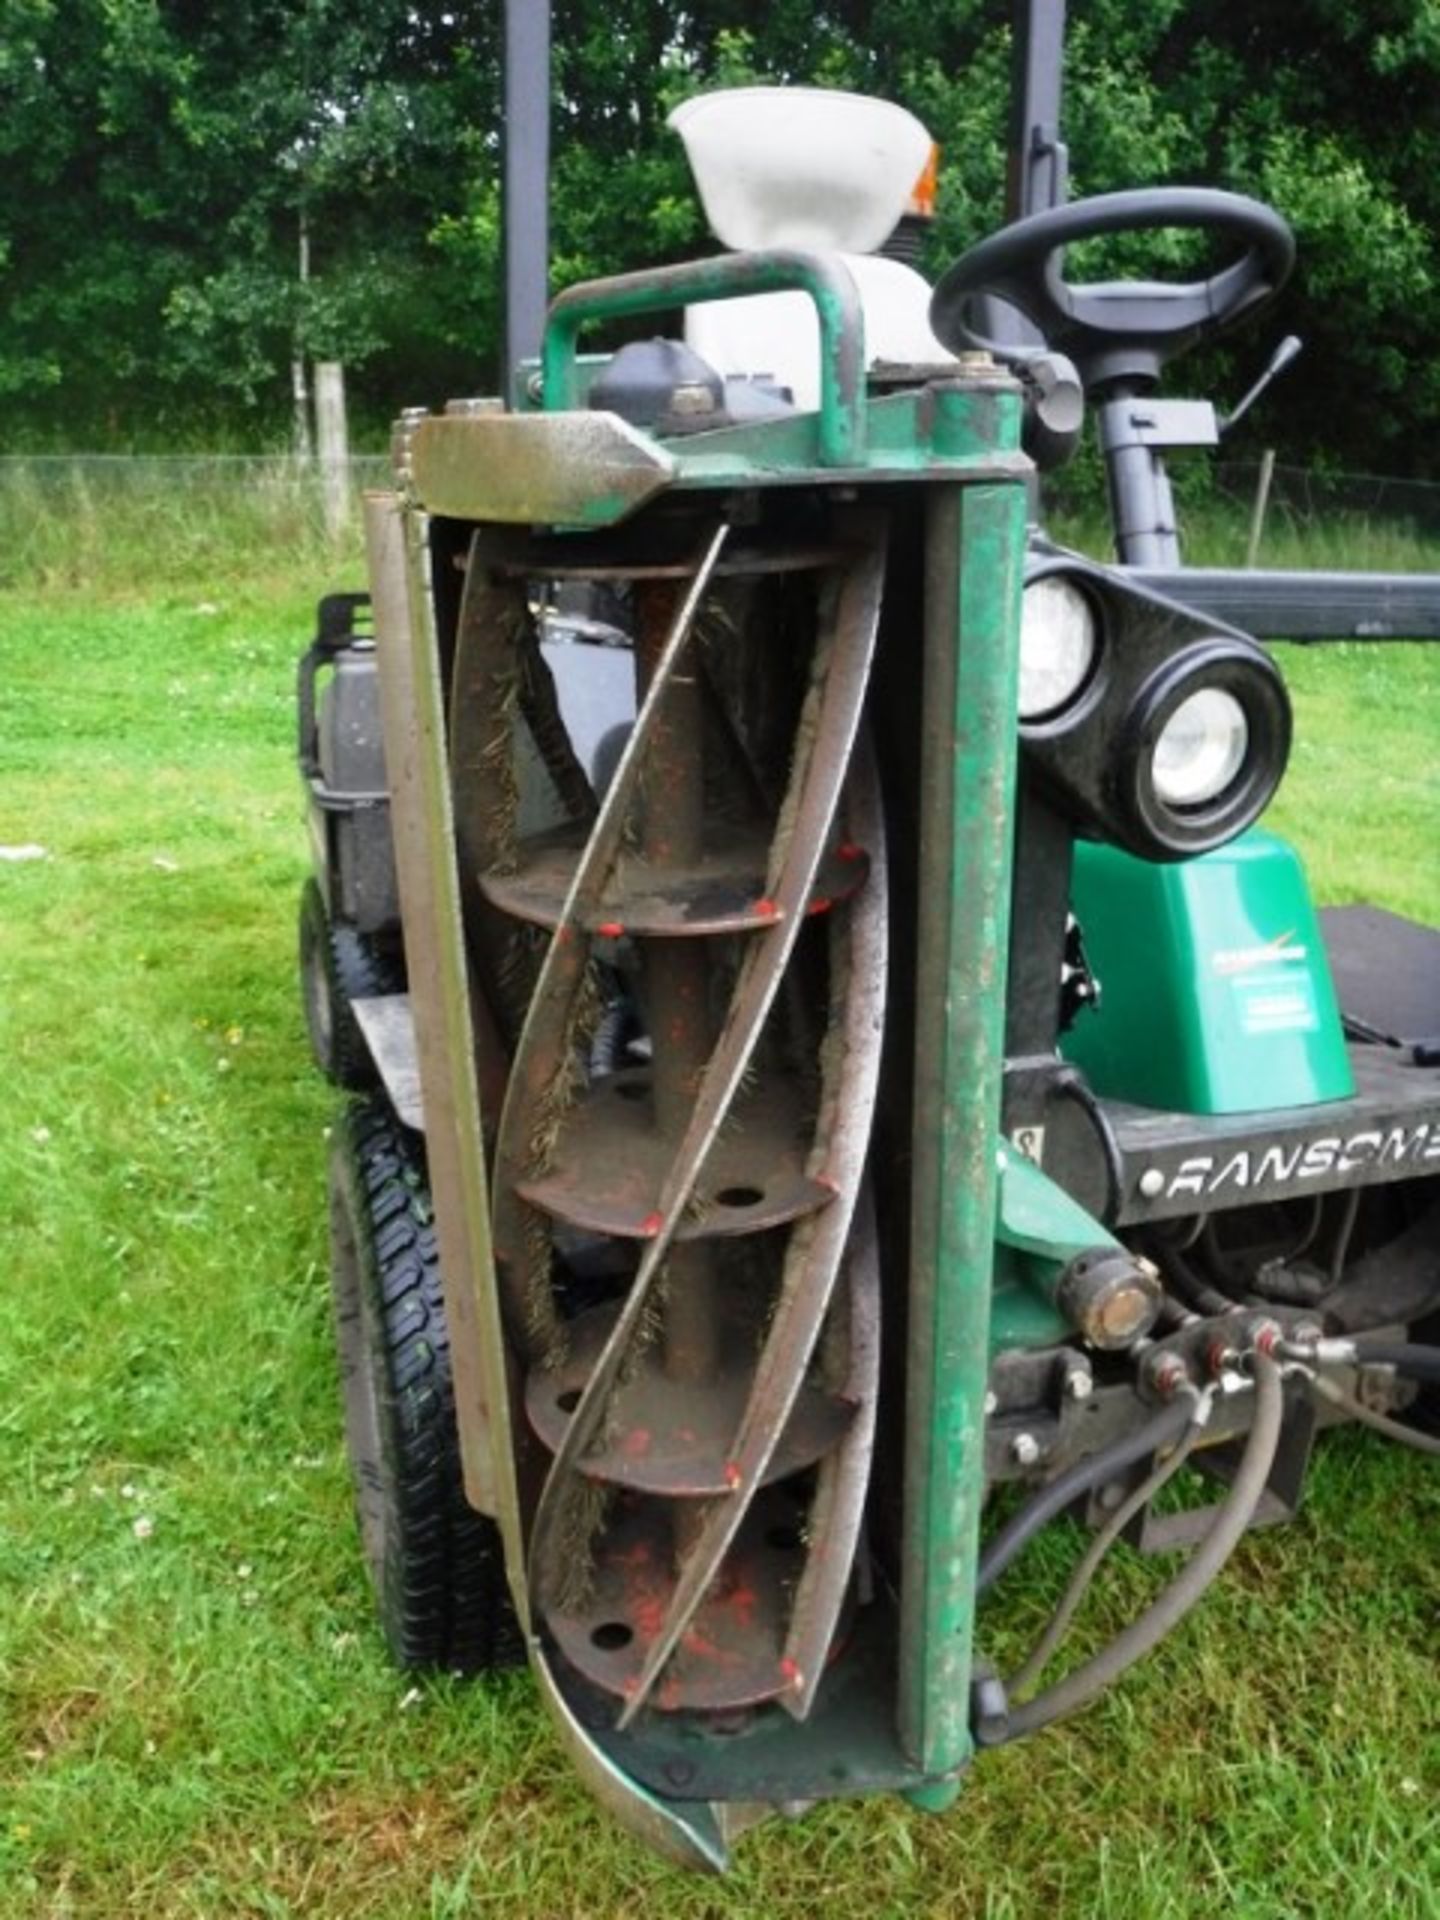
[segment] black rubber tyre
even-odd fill
[[[402,1127],[382,1099],[351,1103],[334,1131],[330,1175],[332,1287],[347,1436],[362,1542],[383,1632],[393,1657],[401,1667],[477,1671],[514,1663],[523,1653],[506,1581],[500,1537],[494,1521],[473,1511],[464,1495],[443,1299],[421,1141]]]
[[[302,890],[299,919],[299,964],[303,1009],[315,1063],[334,1083],[352,1091],[367,1091],[377,1084],[377,1072],[352,1007],[354,1000],[398,991],[402,983],[364,934],[347,921],[331,919],[318,883],[312,876]]]
[[[1422,1384],[1417,1400],[1404,1418],[1426,1433],[1440,1435],[1440,1386],[1430,1383]],[[1431,1316],[1410,1331],[1408,1338],[1421,1345],[1440,1346],[1440,1313]]]

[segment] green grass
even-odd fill
[[[1327,1443],[1302,1523],[1249,1541],[1201,1613],[1128,1683],[1076,1724],[978,1765],[957,1808],[938,1820],[883,1799],[772,1824],[739,1844],[737,1871],[721,1886],[672,1872],[612,1828],[575,1782],[522,1674],[492,1684],[412,1683],[390,1671],[373,1628],[350,1513],[328,1321],[322,1168],[333,1097],[309,1068],[294,983],[293,921],[305,857],[291,756],[293,667],[317,585],[353,583],[354,565],[327,576],[309,534],[226,540],[224,522],[137,545],[100,520],[85,563],[44,528],[42,575],[0,595],[0,844],[40,843],[47,859],[0,866],[0,1148],[7,1174],[0,1188],[0,1916],[76,1916],[778,1915],[1127,1916],[1433,1916],[1440,1911],[1440,1716],[1435,1705],[1440,1482],[1424,1463],[1354,1434]],[[1440,726],[1440,650],[1355,648],[1285,657],[1297,690],[1301,740],[1278,820],[1303,842],[1325,897],[1359,896],[1440,918],[1434,743]],[[1053,1601],[1075,1547],[1048,1539],[985,1617],[990,1644],[1014,1643]],[[1122,1556],[1080,1640],[1092,1645],[1140,1603],[1156,1572]]]

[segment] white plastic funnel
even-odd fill
[[[668,123],[682,138],[710,227],[722,244],[735,250],[793,247],[864,253],[880,248],[900,219],[930,153],[930,135],[916,117],[892,103],[839,90],[758,86],[695,96],[672,111]]]

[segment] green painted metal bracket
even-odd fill
[[[1099,1247],[1118,1248],[1119,1242],[1084,1208],[1052,1180],[1038,1166],[1001,1137],[996,1148],[999,1183],[998,1241],[1011,1249],[1063,1267],[1083,1253]]]
[[[1030,478],[1034,467],[1015,446],[1021,403],[1019,386],[1004,372],[988,380],[973,379],[958,393],[949,383],[871,398],[866,408],[865,465],[832,476],[838,481],[864,482],[912,478],[931,482]],[[729,426],[661,442],[679,463],[676,485],[685,488],[754,483],[792,473],[808,481],[820,465],[819,416],[809,413]]]
[[[928,499],[920,813],[918,971],[921,982],[915,1036],[914,1158],[905,1430],[905,1474],[897,1724],[907,1756],[933,1783],[960,1770],[971,1754],[969,1695],[984,1468],[984,1435],[998,1186],[995,1148],[999,1119],[1014,823],[1018,633],[1026,514],[1025,488],[1011,484],[936,487]],[[965,395],[958,389],[938,396],[937,450],[954,451],[966,424]]]
[[[1088,1343],[1103,1348],[1122,1348],[1152,1321],[1161,1294],[1154,1267],[1123,1246],[1089,1212],[1047,1176],[1043,1170],[1001,1138],[996,1148],[999,1171],[999,1213],[995,1232],[999,1246],[1017,1256],[1012,1263],[1027,1286],[1059,1315],[1065,1332],[1078,1332]]]
[[[563,292],[551,305],[542,346],[542,394],[546,412],[566,412],[580,405],[577,350],[580,331],[589,324],[670,310],[687,305],[777,291],[798,291],[807,294],[815,306],[820,332],[819,465],[830,468],[864,464],[866,435],[864,316],[855,281],[839,257],[788,249],[755,253],[738,253],[579,284]]]

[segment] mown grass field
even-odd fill
[[[11,514],[0,598],[0,845],[38,844],[44,859],[0,863],[0,1836],[0,1916],[621,1916],[1079,1916],[1414,1917],[1440,1914],[1440,1476],[1356,1433],[1328,1441],[1302,1523],[1249,1541],[1199,1616],[1118,1692],[1075,1724],[981,1763],[955,1811],[937,1820],[881,1800],[769,1826],[741,1843],[732,1879],[715,1885],[668,1870],[610,1827],[572,1778],[522,1674],[490,1684],[412,1683],[389,1669],[372,1625],[351,1518],[328,1319],[322,1164],[335,1097],[309,1068],[294,983],[293,912],[305,860],[292,758],[292,672],[317,587],[358,581],[354,555],[327,566],[302,528],[176,496],[171,519],[130,505],[64,526]],[[1320,893],[1440,917],[1440,649],[1351,647],[1287,656],[1300,717],[1294,768],[1274,820],[1306,849]],[[1034,1630],[1075,1554],[1064,1538],[1045,1542],[984,1616],[992,1646]],[[1157,1574],[1122,1555],[1080,1640],[1091,1646],[1135,1610]]]

